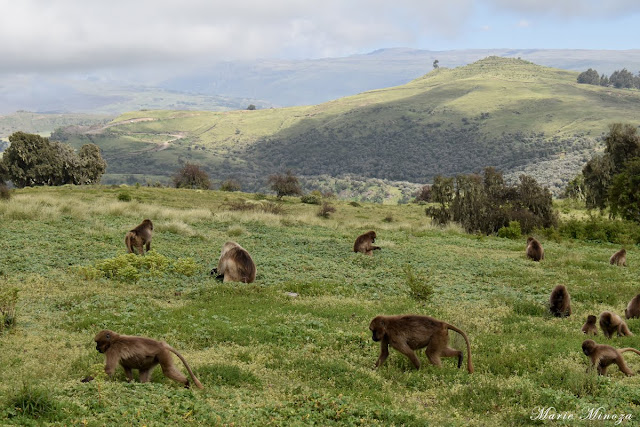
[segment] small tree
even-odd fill
[[[577,79],[577,82],[583,84],[600,85],[600,77],[599,73],[595,70],[589,68],[587,71],[580,73]]]
[[[220,191],[224,191],[231,192],[240,191],[241,187],[240,183],[236,180],[232,179],[227,179],[220,184]]]
[[[268,181],[271,190],[276,192],[278,200],[284,196],[288,196],[301,195],[302,191],[300,187],[298,179],[290,169],[284,175],[280,174],[277,174],[269,176]]]
[[[211,187],[209,176],[200,166],[192,163],[186,163],[172,178],[176,188],[206,189]]]
[[[105,172],[107,167],[107,163],[102,157],[100,148],[94,144],[85,144],[80,149],[78,154],[81,171],[81,184],[96,184],[100,182],[102,176]]]
[[[434,178],[434,182],[432,186],[432,201],[439,204],[439,206],[430,206],[425,209],[425,213],[432,218],[432,221],[437,224],[444,225],[448,224],[451,219],[451,205],[454,195],[454,178],[447,178],[439,175]]]
[[[616,217],[618,215],[624,219],[635,221],[640,223],[640,157],[636,157],[635,159],[631,160],[626,164],[626,168],[619,174],[613,177],[613,181],[609,189],[609,197],[612,216]]]
[[[432,198],[431,184],[430,186],[429,184],[423,186],[419,189],[415,195],[415,202],[430,202]]]
[[[247,110],[256,110],[256,106],[254,104],[250,104],[247,108]]]
[[[434,69],[438,69],[439,67],[439,60],[437,59],[436,58],[433,62],[433,67]]]

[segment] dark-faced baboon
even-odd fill
[[[195,385],[199,388],[204,388],[193,373],[187,362],[181,354],[165,342],[158,341],[145,337],[121,335],[109,330],[102,330],[95,336],[96,348],[99,352],[106,355],[105,371],[109,377],[113,375],[118,363],[122,366],[129,382],[133,380],[132,369],[139,370],[140,383],[149,381],[151,372],[156,365],[160,364],[164,375],[189,387],[189,380],[179,371],[175,368],[170,354],[175,353],[183,363]]]
[[[238,244],[229,240],[223,245],[217,268],[215,268],[211,271],[211,275],[215,275],[217,279],[227,282],[231,281],[236,282],[252,283],[255,279],[257,270],[256,266],[248,252]]]
[[[627,308],[625,310],[625,315],[626,319],[628,319],[640,317],[640,293],[633,298],[631,300],[628,304]]]
[[[617,333],[617,336],[629,336],[633,335],[624,321],[620,316],[609,311],[605,311],[600,314],[599,321],[600,327],[607,338],[611,338],[614,333]]]
[[[622,353],[630,351],[640,355],[640,351],[633,348],[627,348],[617,349],[608,345],[596,344],[593,340],[589,339],[582,342],[582,349],[585,355],[589,357],[591,361],[591,364],[587,371],[596,367],[599,375],[606,375],[607,367],[613,363],[616,363],[620,370],[628,376],[632,376],[633,372],[628,368],[622,356]]]
[[[539,261],[544,259],[544,250],[542,246],[539,241],[532,237],[528,237],[527,242],[526,253],[527,257],[535,261]]]
[[[360,252],[370,256],[374,255],[373,254],[373,250],[380,250],[381,248],[373,245],[377,236],[375,231],[369,231],[357,237],[354,244],[353,251],[356,252]]]
[[[583,326],[582,326],[581,330],[584,334],[591,335],[597,335],[597,328],[596,323],[597,317],[594,315],[588,315],[587,319]]]
[[[571,316],[572,312],[570,304],[570,296],[567,289],[564,285],[557,285],[553,290],[550,296],[549,303],[550,312],[556,317],[566,317]]]
[[[369,328],[372,332],[372,341],[381,342],[381,348],[379,357],[376,363],[376,367],[382,366],[389,354],[388,346],[390,345],[410,359],[416,369],[420,369],[420,362],[414,351],[426,347],[426,354],[430,362],[437,366],[441,366],[441,357],[458,357],[458,369],[461,365],[463,360],[463,352],[449,347],[449,340],[448,329],[454,330],[462,335],[466,342],[468,355],[467,366],[469,373],[473,372],[470,344],[467,335],[461,330],[452,325],[428,316],[416,315],[409,315],[387,316],[381,315],[375,317],[370,323]]]
[[[620,266],[625,266],[626,268],[626,251],[624,248],[614,253],[610,258],[610,264]]]
[[[138,254],[144,254],[144,250],[145,244],[147,253],[151,248],[151,244],[153,228],[153,224],[151,220],[145,219],[138,226],[126,233],[125,239],[125,243],[127,247],[128,253],[134,252],[134,248],[137,250]]]

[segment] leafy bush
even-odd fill
[[[11,196],[11,190],[4,184],[0,184],[0,199],[6,200],[10,200]]]
[[[609,219],[608,218],[591,214],[587,220],[579,220],[574,218],[561,222],[558,227],[558,232],[561,236],[574,239],[598,242],[607,242],[619,244],[640,244],[640,225],[632,221]]]
[[[176,172],[172,179],[176,188],[205,189],[211,188],[211,183],[208,174],[198,165],[191,163],[186,163],[183,167]]]
[[[0,334],[14,326],[16,322],[16,314],[15,309],[18,298],[18,288],[6,288],[3,283],[3,288],[0,289]]]
[[[128,202],[132,200],[132,199],[131,195],[127,192],[120,192],[122,193],[118,193],[117,198],[119,201]]]
[[[501,227],[498,231],[498,237],[505,238],[514,239],[519,239],[522,235],[520,224],[518,221],[510,221],[508,227]]]
[[[136,282],[141,278],[145,276],[160,276],[172,271],[188,276],[194,275],[198,268],[194,260],[190,258],[180,258],[173,262],[169,258],[154,251],[150,251],[143,256],[136,255],[131,253],[120,255],[116,257],[103,260],[96,263],[95,268],[103,273],[106,278],[132,283]],[[90,271],[90,268],[82,270],[77,270],[79,274],[85,274]]]
[[[311,194],[307,194],[309,195],[304,195],[300,197],[300,201],[303,203],[308,204],[320,205],[322,198],[317,196],[318,195]]]
[[[404,269],[404,274],[405,272],[407,286],[409,287],[409,295],[413,298],[419,301],[429,301],[432,296],[434,291],[429,279],[421,275],[416,275],[410,265],[407,265]]]
[[[330,217],[330,214],[335,212],[337,210],[334,206],[327,202],[323,202],[323,203],[319,210],[317,214],[319,217],[328,218]]]
[[[285,196],[291,196],[298,195],[302,193],[298,178],[297,178],[290,169],[284,175],[280,174],[272,175],[268,177],[268,184],[270,185],[270,189],[276,192],[277,196],[279,199]]]
[[[220,184],[220,191],[232,192],[239,191],[241,190],[241,186],[239,182],[235,180],[231,179],[227,179]]]
[[[59,408],[57,403],[51,396],[50,392],[45,388],[36,388],[30,385],[24,384],[22,390],[15,396],[9,400],[7,412],[8,418],[12,418],[22,416],[35,419],[46,419],[54,417]]]

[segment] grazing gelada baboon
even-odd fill
[[[627,266],[626,261],[626,251],[623,247],[623,249],[621,249],[615,253],[610,257],[610,264],[619,266],[623,266],[625,267]]]
[[[160,364],[164,375],[189,387],[189,380],[179,371],[175,367],[172,360],[171,353],[175,354],[183,363],[195,385],[199,388],[204,388],[192,371],[187,362],[181,354],[165,342],[158,341],[153,339],[139,336],[120,335],[110,330],[102,330],[94,337],[97,351],[106,355],[105,373],[110,377],[113,375],[118,364],[122,366],[129,382],[133,380],[132,369],[139,370],[140,383],[148,382],[154,367]]]
[[[353,251],[356,252],[360,252],[370,256],[374,255],[373,254],[373,250],[380,250],[381,248],[373,245],[377,236],[375,231],[369,231],[357,237],[354,244]]]
[[[631,300],[628,304],[627,308],[625,310],[625,315],[626,319],[636,318],[640,317],[640,294],[639,294],[634,297]]]
[[[550,312],[556,317],[567,317],[572,314],[570,302],[570,296],[567,289],[564,285],[557,285],[553,290],[550,296],[549,304]]]
[[[544,259],[544,250],[542,246],[539,241],[532,237],[528,237],[527,242],[526,253],[527,257],[535,261],[539,261]]]
[[[597,328],[596,324],[597,318],[595,315],[588,315],[587,319],[583,326],[582,326],[581,330],[584,334],[591,335],[597,335]]]
[[[389,354],[388,346],[391,345],[395,349],[409,358],[416,369],[420,369],[420,362],[414,351],[426,347],[426,354],[430,362],[437,366],[442,366],[441,357],[458,357],[458,368],[460,368],[463,360],[463,352],[449,347],[449,340],[448,329],[452,330],[462,335],[466,343],[468,355],[467,362],[468,373],[473,373],[473,367],[471,359],[471,350],[469,340],[465,332],[447,323],[428,316],[416,315],[404,315],[392,316],[378,315],[370,323],[369,328],[372,333],[372,340],[381,343],[380,354],[375,366],[379,367],[384,363]]]
[[[251,283],[255,280],[257,271],[256,266],[248,252],[238,244],[232,241],[228,241],[223,245],[217,268],[212,269],[210,274],[216,276],[216,278],[225,282],[238,282]]]
[[[149,219],[145,219],[138,226],[126,233],[125,242],[128,252],[129,253],[133,253],[135,248],[139,254],[144,254],[144,250],[145,244],[147,253],[151,248],[151,244],[153,228],[153,222]]]
[[[582,349],[584,354],[590,358],[591,364],[587,371],[587,372],[595,367],[599,375],[606,375],[607,367],[613,363],[617,364],[620,370],[628,376],[632,376],[633,372],[628,368],[622,356],[622,353],[630,351],[640,355],[640,351],[633,348],[627,348],[617,349],[609,345],[597,344],[589,338],[582,343]]]
[[[609,311],[605,311],[600,314],[599,321],[600,327],[607,338],[611,338],[614,333],[617,333],[617,336],[629,336],[633,335],[624,321],[620,316]]]

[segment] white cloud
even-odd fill
[[[526,20],[520,20],[517,25],[518,27],[525,28],[530,27],[530,22]]]
[[[548,16],[555,16],[565,18],[576,18],[585,17],[589,18],[616,17],[622,17],[631,13],[635,13],[640,12],[640,2],[636,0],[480,0],[480,1],[493,6],[495,9],[503,11],[511,11],[523,14],[532,14]]]

